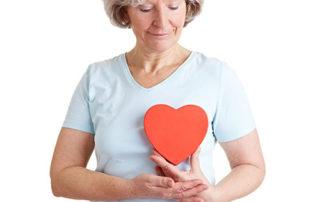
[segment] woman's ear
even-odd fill
[[[130,29],[130,20],[127,9],[128,9],[128,7],[124,7],[122,8],[121,9],[120,13],[122,24],[125,25],[127,25]]]
[[[123,14],[123,19],[126,25],[127,24],[129,27],[130,25],[130,20],[129,16],[125,10],[124,16]]]

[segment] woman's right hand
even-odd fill
[[[171,177],[158,176],[153,174],[142,174],[128,181],[130,182],[131,193],[133,198],[145,198],[168,199],[176,199],[187,198],[192,197],[205,190],[209,187],[201,181],[203,180],[196,179],[179,182],[175,182]],[[196,202],[201,202],[204,200],[195,197],[193,201]]]

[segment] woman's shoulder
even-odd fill
[[[122,60],[124,55],[123,53],[106,59],[100,60],[90,63],[89,64],[87,68],[87,75],[88,73],[91,77],[99,75],[108,74],[108,75],[113,74],[118,74],[122,66],[124,65]]]
[[[193,51],[193,55],[194,54],[196,59],[195,60],[198,65],[202,67],[204,67],[212,71],[221,73],[223,71],[232,71],[232,69],[225,60],[221,59],[220,59],[217,57],[208,55],[201,52],[195,51]]]
[[[102,69],[111,68],[116,66],[120,66],[121,65],[121,61],[123,56],[123,53],[112,57],[110,57],[106,59],[96,61],[89,64],[89,68],[96,69]]]

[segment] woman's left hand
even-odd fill
[[[180,181],[184,181],[192,179],[200,179],[202,180],[204,184],[208,185],[208,189],[198,194],[197,197],[180,199],[179,202],[187,202],[198,201],[193,199],[203,199],[199,201],[206,202],[213,202],[215,201],[214,196],[214,188],[209,182],[204,175],[201,170],[199,161],[198,157],[200,152],[200,148],[198,148],[196,152],[190,157],[190,170],[188,171],[182,171],[180,170],[175,166],[164,159],[158,152],[154,150],[152,155],[150,157],[151,160],[157,164],[156,170],[159,174],[170,177],[176,181],[176,182]]]

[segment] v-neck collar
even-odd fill
[[[173,79],[186,67],[190,60],[194,57],[195,53],[196,52],[192,51],[191,52],[185,61],[178,67],[166,78],[159,83],[151,87],[147,88],[138,83],[134,78],[131,73],[126,59],[125,53],[121,54],[120,57],[121,62],[124,70],[124,72],[127,78],[133,86],[146,91],[150,91],[162,87],[160,86],[166,85],[169,81]]]

